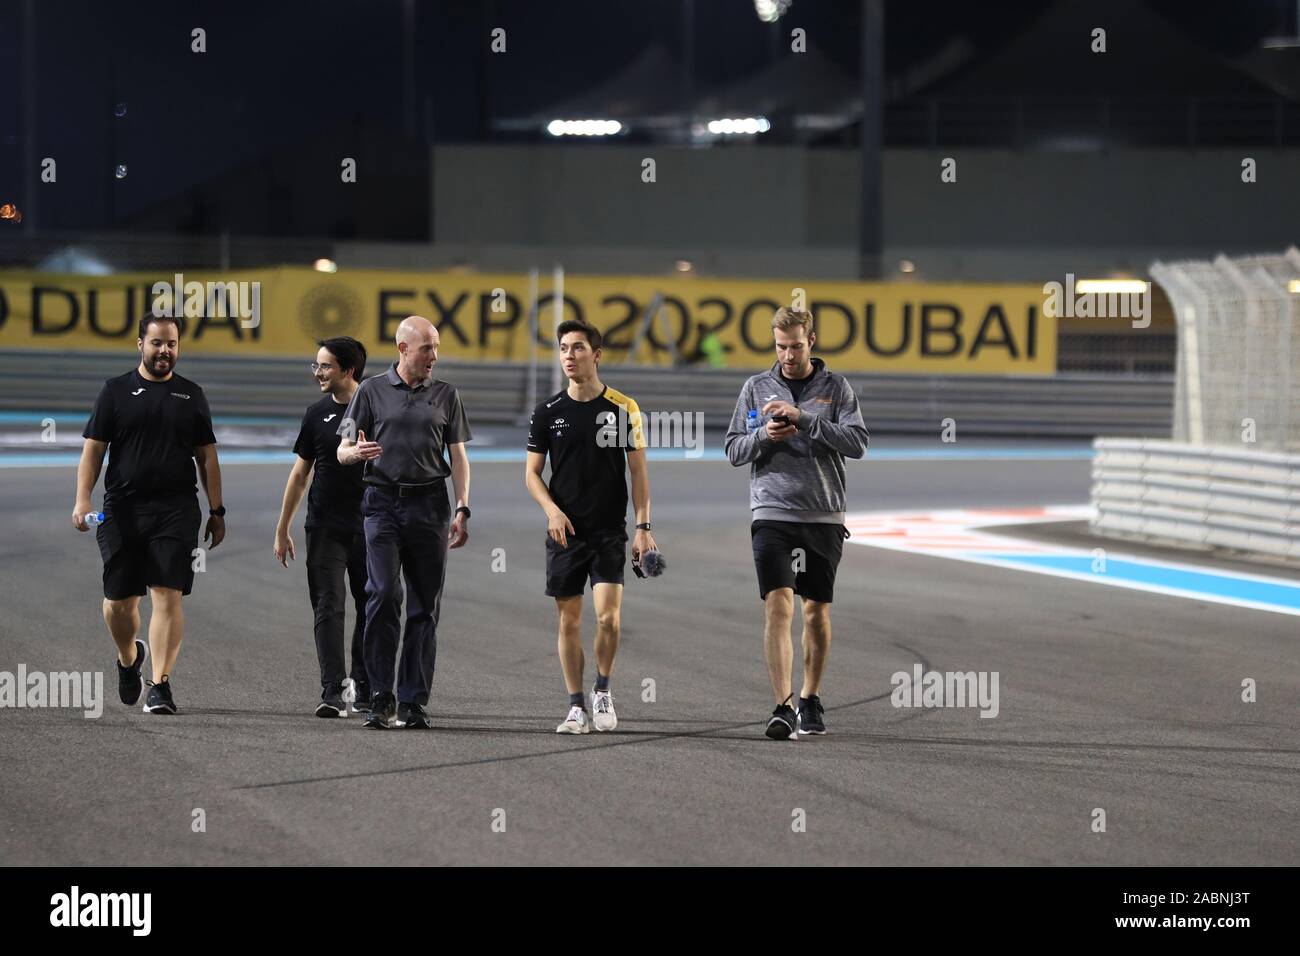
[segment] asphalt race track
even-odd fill
[[[429,732],[366,732],[358,719],[326,721],[310,716],[319,691],[298,513],[299,563],[282,570],[270,550],[287,464],[226,464],[227,535],[186,601],[187,637],[173,681],[181,715],[155,718],[117,702],[112,646],[100,617],[100,563],[94,542],[71,529],[72,467],[19,467],[0,471],[3,586],[0,670],[102,670],[106,702],[99,720],[68,709],[0,709],[0,862],[7,864],[409,864],[1300,864],[1300,618],[1281,614],[868,547],[846,546],[837,586],[832,651],[824,689],[829,735],[778,743],[761,735],[772,704],[761,654],[761,611],[749,552],[746,473],[716,460],[651,462],[655,531],[670,566],[661,580],[628,579],[614,688],[621,725],[615,733],[561,738],[552,731],[567,707],[555,652],[554,605],[542,594],[544,524],[513,461],[478,462],[473,469],[471,539],[448,570]],[[1085,503],[1090,475],[1086,459],[1042,460],[870,460],[849,465],[853,511]],[[926,669],[999,672],[1000,712],[990,720],[970,708],[894,708],[890,675],[919,663]],[[1241,701],[1243,678],[1258,681],[1258,701]],[[505,572],[492,572],[493,549],[504,548]],[[1105,809],[1106,832],[1093,832],[1094,808]],[[592,674],[590,605],[584,631]],[[643,701],[643,681],[653,680],[655,701]],[[201,807],[207,830],[191,827]]]

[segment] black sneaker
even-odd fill
[[[161,681],[157,683],[148,680],[149,689],[143,708],[144,712],[154,714],[173,715],[177,713],[177,708],[173,699],[169,676],[164,674]]]
[[[397,710],[396,727],[411,729],[430,729],[431,725],[427,714],[420,705],[413,703],[399,703]]]
[[[781,704],[774,709],[772,716],[768,721],[765,733],[767,737],[778,740],[787,739],[797,739],[796,725],[797,719],[795,712],[788,704]]]
[[[147,645],[143,641],[136,639],[135,644],[135,658],[132,664],[124,667],[120,662],[116,662],[119,676],[119,695],[122,702],[127,705],[133,705],[138,702],[143,689],[142,668],[148,653]]]
[[[315,716],[319,718],[337,718],[343,714],[345,706],[342,695],[342,687],[331,684],[324,689],[321,702],[317,706],[315,710]]]
[[[370,711],[365,721],[364,726],[371,729],[393,729],[396,725],[396,703],[394,695],[382,692],[374,695]]]
[[[800,705],[797,712],[798,724],[798,733],[804,735],[825,735],[827,731],[824,722],[824,709],[818,696],[814,694],[811,698],[800,698]]]

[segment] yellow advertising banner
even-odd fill
[[[378,358],[392,350],[396,326],[407,314],[421,314],[439,326],[443,359],[524,362],[530,360],[528,276],[517,274],[351,270],[332,274],[288,267],[240,272],[92,276],[0,271],[0,349],[118,350],[135,347],[137,319],[159,302],[187,315],[181,348],[192,354],[310,356],[318,339],[342,334],[357,338]],[[816,350],[835,370],[928,374],[1054,374],[1057,342],[1057,320],[1044,314],[1040,285],[797,282],[571,275],[564,278],[562,315],[592,321],[605,335],[605,361],[663,365],[702,360],[703,351],[721,351],[727,367],[757,370],[775,361],[770,320],[776,308],[802,300],[816,318]],[[543,358],[553,349],[557,294],[547,273],[539,281],[540,316],[537,349]]]

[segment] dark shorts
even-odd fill
[[[547,570],[546,595],[554,597],[569,597],[583,595],[588,578],[593,585],[601,583],[623,584],[628,536],[625,530],[589,533],[583,537],[567,536],[567,547],[562,548],[547,535],[546,542]]]
[[[96,537],[104,564],[103,575],[104,596],[111,600],[144,595],[148,587],[167,587],[189,595],[194,580],[193,551],[198,545],[202,517],[197,497],[170,507],[153,509],[106,508],[106,520],[96,528]]]
[[[832,602],[836,574],[847,532],[843,525],[759,520],[751,524],[752,546],[761,600],[771,591],[782,588],[792,588],[795,593],[807,599],[824,602]]]

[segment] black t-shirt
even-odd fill
[[[308,494],[308,505],[305,528],[328,528],[354,533],[363,533],[363,521],[360,509],[363,489],[362,463],[346,466],[339,463],[336,454],[341,438],[337,433],[339,422],[347,407],[327,395],[306,410],[293,451],[297,456],[314,464],[314,475]]]
[[[527,450],[550,455],[551,477],[548,487],[552,498],[572,523],[579,538],[594,532],[618,530],[625,528],[628,496],[626,477],[626,451],[646,447],[640,411],[635,401],[608,386],[593,400],[578,403],[564,390],[537,407],[530,421]]]
[[[109,443],[104,501],[106,505],[168,506],[197,493],[194,449],[216,443],[208,401],[199,385],[175,373],[166,381],[149,381],[133,371],[106,381],[98,396],[82,436]]]
[[[785,376],[783,372],[780,373],[783,383],[790,388],[792,395],[793,403],[797,405],[800,400],[801,396],[809,382],[811,382],[815,374],[815,371],[802,379],[792,379]]]

